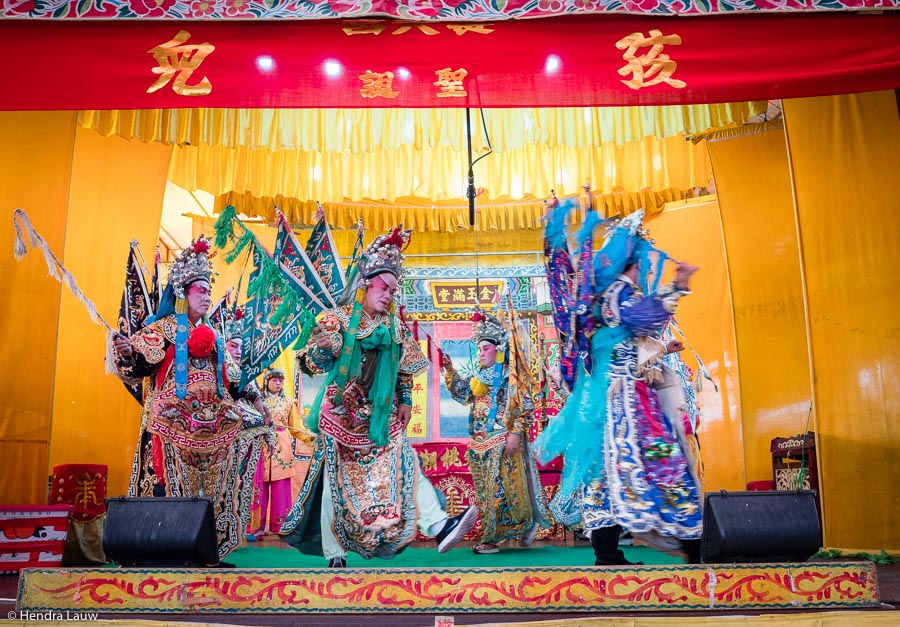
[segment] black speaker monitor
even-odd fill
[[[706,493],[702,539],[702,562],[707,563],[786,562],[805,561],[819,550],[822,544],[822,531],[815,498],[816,491],[731,492]]]
[[[102,546],[107,557],[123,566],[178,567],[198,567],[213,566],[218,563],[217,536],[215,526],[212,500],[207,498],[189,497],[125,498],[107,499],[107,517],[103,533]]]

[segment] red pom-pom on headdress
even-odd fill
[[[234,312],[234,319],[238,321],[243,319],[244,317],[244,312],[242,308],[236,308]]]
[[[472,320],[474,322],[480,322],[485,320],[485,316],[484,315],[481,311],[477,310],[473,313]]]
[[[209,249],[209,244],[205,240],[199,239],[194,243],[193,249],[195,254],[208,253]]]
[[[204,358],[209,356],[213,349],[216,343],[216,336],[214,331],[209,327],[205,325],[201,325],[191,331],[187,341],[187,346],[190,356],[196,358]]]
[[[390,234],[382,243],[383,245],[388,246],[393,246],[398,248],[403,249],[405,243],[401,234],[401,229],[399,226],[394,228]]]

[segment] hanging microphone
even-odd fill
[[[474,182],[474,178],[472,154],[472,143],[470,116],[470,110],[467,106],[466,111],[467,153],[468,151],[468,171],[466,195],[469,202],[469,223],[473,228],[475,224],[475,204],[476,190]]]

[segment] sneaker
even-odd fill
[[[476,507],[470,507],[458,515],[448,519],[441,530],[435,537],[438,544],[438,552],[443,553],[453,548],[471,529],[475,525],[478,515],[478,511]]]
[[[258,542],[259,540],[256,534],[248,534],[246,538],[248,542]]]
[[[329,562],[328,568],[346,568],[346,562],[344,557],[336,557],[331,559]]]

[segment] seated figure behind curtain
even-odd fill
[[[442,368],[445,372],[445,384],[453,399],[460,403],[471,405],[467,461],[473,480],[481,521],[481,541],[472,550],[477,554],[497,553],[499,542],[518,538],[522,547],[531,545],[540,526],[549,527],[551,523],[528,437],[534,414],[533,400],[527,391],[511,389],[510,383],[522,387],[524,383],[520,377],[511,378],[508,351],[510,333],[498,318],[477,310],[474,316],[473,338],[478,348],[479,367],[474,374],[462,376],[454,368],[449,355],[443,354]]]
[[[668,352],[684,349],[680,342],[663,343],[658,337],[673,315],[678,299],[688,293],[689,280],[696,268],[679,262],[674,282],[648,294],[651,251],[664,261],[665,254],[654,250],[641,230],[643,213],[639,211],[608,227],[606,243],[581,270],[593,274],[584,281],[594,290],[593,307],[587,315],[594,331],[590,339],[591,372],[580,366],[571,397],[558,415],[534,443],[544,461],[562,453],[564,466],[561,489],[550,505],[554,517],[568,525],[582,527],[592,540],[597,565],[629,564],[617,546],[622,527],[665,549],[682,547],[691,562],[699,561],[699,539],[701,532],[701,489],[693,472],[678,423],[682,416],[666,416],[656,387],[662,383],[662,360]]]
[[[421,472],[418,459],[405,434],[411,415],[413,376],[424,369],[428,361],[393,308],[406,245],[411,233],[398,227],[389,234],[377,237],[362,254],[344,298],[351,302],[325,314],[306,347],[297,353],[298,365],[307,375],[328,375],[308,415],[308,427],[318,435],[307,478],[282,530],[285,540],[305,553],[324,555],[331,567],[344,567],[347,550],[368,559],[374,557],[390,558],[406,548],[414,538],[416,526],[425,535],[436,537],[441,552],[451,549],[475,523],[478,509],[472,507],[450,519],[441,507],[435,489]]]
[[[118,334],[113,340],[119,373],[132,378],[149,377],[142,421],[151,437],[150,457],[140,456],[138,462],[149,470],[143,476],[153,478],[132,489],[139,496],[163,495],[180,497],[201,496],[212,498],[220,558],[237,547],[242,535],[239,509],[238,488],[240,454],[238,442],[243,423],[242,414],[235,399],[246,398],[264,417],[269,414],[256,387],[238,391],[234,367],[225,368],[234,362],[226,352],[221,336],[210,326],[206,316],[211,305],[210,286],[209,240],[201,236],[175,259],[157,312],[142,329],[128,338]]]

